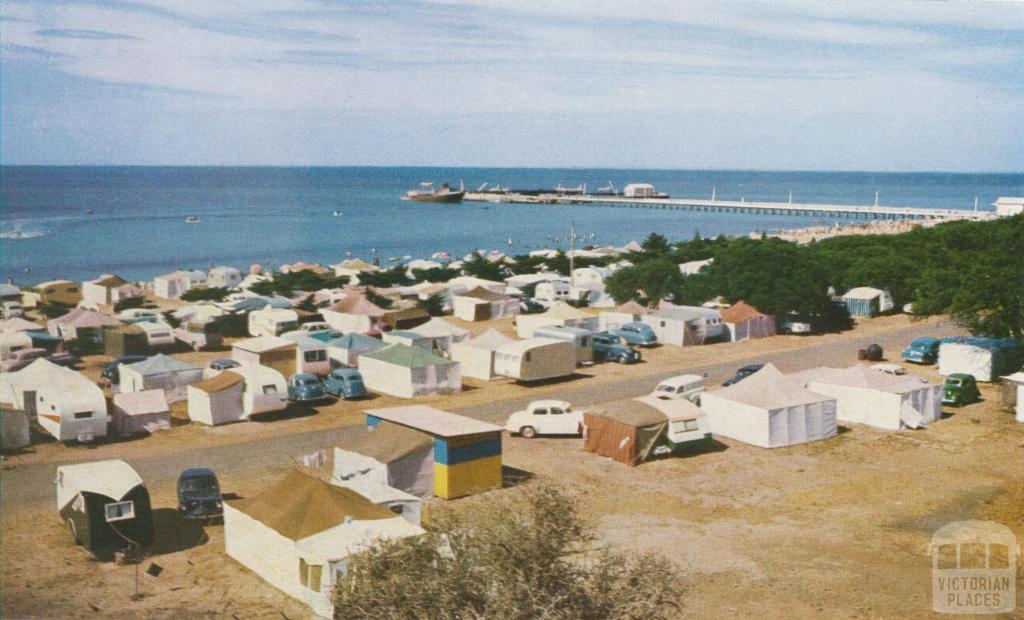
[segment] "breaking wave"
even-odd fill
[[[19,239],[26,239],[40,237],[49,234],[47,231],[31,230],[9,230],[0,232],[0,239],[10,240]]]

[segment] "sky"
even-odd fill
[[[7,164],[254,165],[388,165],[1004,172],[1024,171],[1024,2],[759,2],[458,0],[377,2],[322,0],[4,0],[0,8],[0,162]]]

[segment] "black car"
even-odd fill
[[[218,482],[214,472],[208,468],[191,468],[183,471],[178,480],[178,491],[179,511],[182,517],[189,518],[210,518],[221,517],[223,513],[222,500]]]
[[[764,364],[750,364],[742,367],[738,369],[734,377],[730,378],[721,385],[725,386],[729,386],[739,382],[760,370],[764,367]]]
[[[76,366],[80,362],[79,358],[72,354],[65,352],[61,352],[59,353],[54,353],[46,357],[47,360],[57,365],[71,368]]]
[[[124,355],[116,359],[107,365],[100,375],[101,381],[110,384],[116,384],[119,380],[118,367],[122,364],[131,364],[146,360],[148,357],[141,355]]]

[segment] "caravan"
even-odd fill
[[[107,404],[102,390],[79,373],[40,358],[21,371],[0,375],[0,401],[8,402],[36,417],[41,427],[59,441],[87,441],[107,435]]]
[[[298,330],[299,326],[297,313],[293,310],[281,309],[268,307],[264,309],[250,312],[248,319],[248,332],[252,337],[265,336],[279,336],[287,332]]]
[[[494,350],[493,371],[495,375],[509,377],[516,380],[526,382],[538,381],[570,376],[576,372],[577,357],[574,345],[564,340],[538,337],[509,342],[499,346]]]
[[[590,365],[594,363],[593,333],[587,329],[557,325],[552,325],[536,329],[533,334],[534,337],[566,341],[573,345],[576,357],[576,363],[580,365]]]

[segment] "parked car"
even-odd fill
[[[884,363],[872,364],[871,369],[895,376],[906,375],[908,370],[898,364]]]
[[[609,332],[601,332],[592,335],[592,344],[595,360],[611,360],[623,364],[628,364],[635,363],[641,360],[641,354],[635,349],[627,345],[622,343],[619,337]]]
[[[537,435],[581,435],[583,428],[583,412],[573,410],[570,402],[555,400],[540,400],[531,402],[525,410],[517,411],[510,415],[505,424],[505,428],[509,433],[518,434],[526,438],[531,438]]]
[[[0,363],[0,370],[7,372],[11,372],[19,370],[27,366],[37,359],[43,358],[50,354],[47,349],[32,347],[11,352],[8,358]]]
[[[902,355],[903,361],[928,365],[935,364],[938,360],[938,355],[941,342],[940,339],[932,337],[922,337],[914,340],[903,350]]]
[[[657,343],[657,336],[651,327],[643,323],[635,322],[631,322],[625,324],[618,328],[609,330],[609,333],[613,334],[621,338],[629,344],[640,346],[651,346]]]
[[[664,400],[685,399],[694,402],[698,402],[700,396],[705,390],[702,376],[691,374],[685,374],[668,378],[659,383],[651,395]]]
[[[324,378],[323,383],[324,390],[329,394],[337,397],[346,399],[359,398],[366,395],[366,391],[361,374],[357,370],[349,368],[338,368],[333,370]]]
[[[732,385],[741,381],[750,375],[755,373],[763,368],[764,364],[751,364],[739,368],[734,376],[723,383],[722,386],[725,387]]]
[[[218,358],[208,362],[207,367],[203,371],[203,378],[206,379],[214,377],[223,371],[232,368],[236,368],[241,365],[238,361],[228,358]]]
[[[100,376],[100,384],[116,385],[119,379],[118,367],[122,364],[131,364],[146,360],[148,357],[141,355],[125,355],[117,358],[105,367]]]
[[[211,468],[188,468],[180,474],[177,487],[180,516],[187,518],[213,518],[222,516],[223,512],[222,499],[217,478]]]
[[[969,374],[957,373],[948,376],[944,382],[942,403],[957,406],[967,405],[976,402],[980,399],[980,393],[975,378]]]
[[[57,352],[51,354],[46,357],[47,360],[57,365],[71,368],[77,365],[80,361],[78,357],[68,352]]]
[[[323,384],[317,376],[310,374],[301,373],[292,376],[288,379],[287,386],[287,393],[289,401],[298,402],[313,402],[323,400],[326,396]]]
[[[330,325],[325,322],[309,322],[299,326],[299,330],[307,333],[311,333],[323,331],[330,331],[331,329]]]

